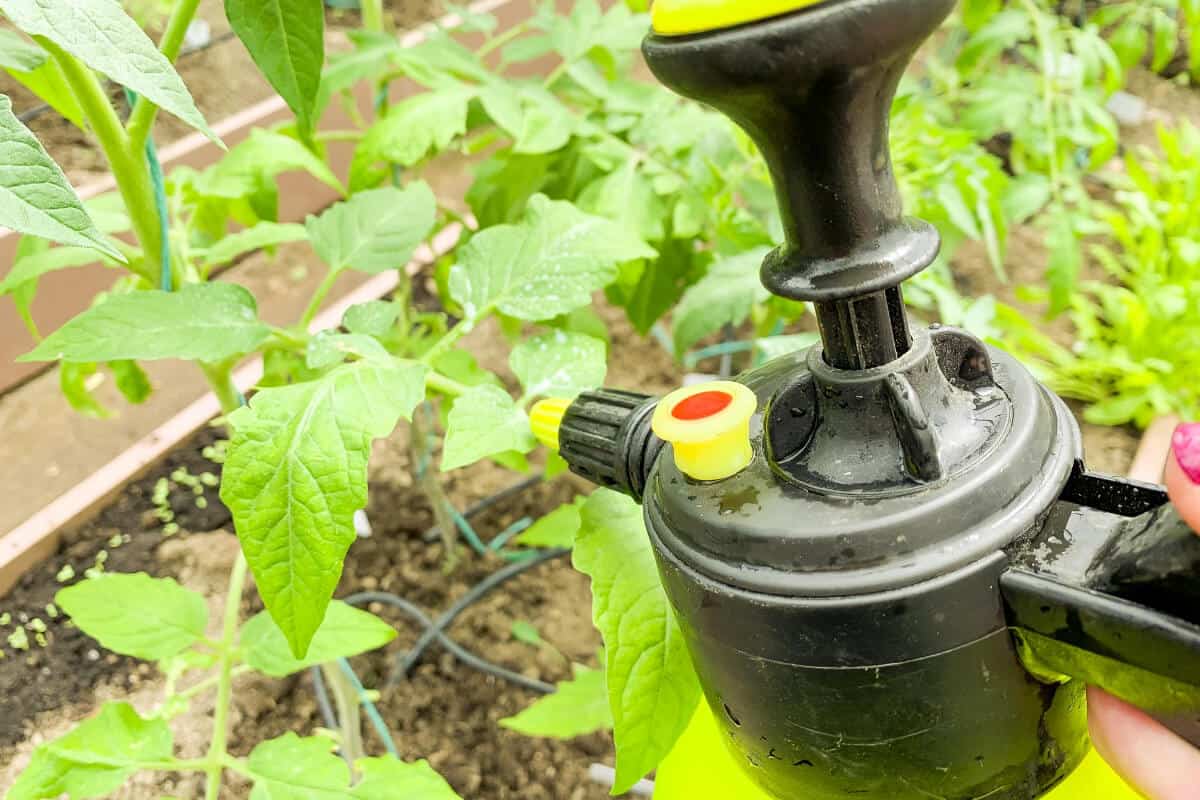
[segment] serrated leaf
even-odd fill
[[[292,223],[279,223],[263,221],[247,229],[225,237],[213,245],[204,255],[205,266],[211,267],[229,263],[243,255],[282,244],[301,241],[307,238],[307,231],[303,225]]]
[[[533,155],[553,152],[562,148],[569,142],[575,131],[576,120],[571,111],[549,92],[532,90],[525,94],[531,102],[525,107],[520,129],[516,136],[513,151],[518,154],[528,154]]]
[[[0,8],[16,27],[30,35],[44,37],[92,68],[154,103],[198,130],[219,145],[220,140],[208,126],[183,82],[170,62],[119,4],[110,0],[0,0]]]
[[[604,671],[576,666],[574,679],[558,684],[556,692],[538,700],[515,716],[500,720],[501,726],[529,736],[568,739],[612,728],[613,721],[610,709]]]
[[[111,296],[77,316],[46,338],[31,352],[21,357],[20,361],[48,361],[103,362],[121,360],[181,359],[212,362],[254,351],[270,334],[270,328],[258,319],[254,298],[245,288],[229,283],[190,284],[178,292],[142,291]]]
[[[243,657],[247,664],[256,670],[272,677],[284,677],[311,666],[357,655],[383,646],[397,637],[396,631],[384,621],[369,613],[337,600],[331,602],[305,656],[300,659],[294,658],[283,633],[266,612],[259,613],[245,623],[240,634]]]
[[[581,392],[603,385],[607,370],[607,349],[604,341],[582,334],[554,330],[528,339],[518,344],[511,353],[510,366],[524,388],[527,397],[543,397],[547,396],[573,398]]]
[[[449,287],[452,298],[462,306],[469,320],[478,320],[494,308],[516,318],[534,321],[549,319],[591,303],[591,294],[615,279],[619,263],[654,256],[656,252],[630,231],[605,219],[586,214],[568,202],[552,201],[541,195],[531,198],[525,220],[519,225],[500,225],[482,231],[460,249],[458,261],[450,270]]]
[[[58,591],[55,603],[70,616],[80,630],[99,641],[105,648],[121,654],[148,660],[156,660],[177,654],[203,637],[207,628],[208,610],[203,597],[168,578],[153,578],[143,573],[130,574],[107,574],[80,582]]]
[[[290,732],[281,737],[263,742],[255,747],[246,763],[254,786],[249,800],[392,800],[397,797],[406,800],[460,800],[445,781],[425,762],[404,763],[393,757],[368,758],[355,761],[355,768],[361,776],[359,783],[351,788],[351,772],[345,761],[333,754],[333,743],[327,739],[315,737],[302,738]]]
[[[324,60],[324,8],[321,0],[225,0],[225,12],[231,26],[267,79],[296,115],[299,128],[306,137],[315,126],[315,111]]]
[[[525,453],[533,449],[535,445],[526,413],[518,407],[511,396],[503,389],[490,385],[481,385],[472,389],[455,400],[448,417],[441,469],[448,471],[462,467],[489,456],[510,451]]]
[[[132,706],[123,702],[105,704],[97,715],[88,719],[60,738],[37,747],[29,764],[6,794],[6,800],[53,800],[66,794],[75,799],[101,797],[114,791],[145,764],[161,763],[172,757],[173,742],[170,728],[164,719],[143,719]]]
[[[673,313],[672,326],[673,339],[677,355],[681,355],[702,339],[718,331],[726,324],[739,325],[747,318],[755,303],[765,301],[770,295],[763,287],[759,275],[761,265],[767,251],[764,247],[713,263],[706,276],[686,291]]]
[[[295,139],[273,131],[254,129],[248,139],[233,147],[221,160],[198,176],[196,180],[196,189],[203,195],[232,199],[248,197],[261,189],[264,182],[272,180],[278,175],[286,172],[303,170],[344,196],[346,190],[327,164]]]
[[[614,794],[625,792],[662,761],[687,726],[700,698],[700,687],[672,609],[662,588],[640,506],[629,497],[602,488],[590,496],[582,508],[582,524],[573,554],[574,565],[592,579],[593,619],[604,638],[609,703],[612,712],[617,756]]]
[[[398,320],[400,313],[400,307],[394,302],[377,300],[351,306],[343,317],[342,324],[349,332],[377,337],[381,337],[389,333]]]
[[[356,150],[351,170],[351,185],[357,187],[369,184],[370,169],[379,160],[407,167],[415,165],[432,152],[436,153],[447,148],[454,139],[466,132],[469,103],[474,95],[474,90],[461,84],[446,88],[422,93],[405,100],[390,108],[384,117],[370,128]]]
[[[576,537],[581,525],[581,516],[580,509],[582,498],[578,498],[576,502],[562,505],[535,521],[533,525],[517,537],[515,544],[530,547],[553,548],[570,548],[574,546]]]
[[[79,267],[94,263],[99,259],[97,252],[92,248],[69,246],[60,246],[39,251],[17,259],[8,273],[0,283],[0,296],[11,293],[29,281],[35,281],[44,275],[52,272]]]
[[[481,88],[479,95],[480,102],[484,110],[496,125],[512,136],[517,136],[521,133],[524,123],[524,111],[520,92],[511,85],[498,79]]]
[[[436,200],[429,186],[421,181],[410,184],[404,190],[389,187],[358,193],[349,200],[334,205],[319,216],[309,218],[306,227],[314,250],[334,272],[350,268],[374,274],[405,266],[419,245],[431,232],[436,220]]]
[[[86,212],[64,174],[33,135],[13,114],[10,98],[0,94],[0,162],[6,166],[0,173],[0,224],[20,233],[44,238],[64,244],[91,248],[122,262],[124,258],[96,227]]]
[[[614,171],[589,185],[580,196],[579,205],[583,210],[605,217],[626,227],[637,231],[647,241],[660,241],[666,234],[664,223],[667,213],[661,198],[655,193],[652,185],[635,160],[631,159]]]
[[[424,394],[426,367],[418,363],[390,359],[377,361],[361,361],[338,367],[316,381],[263,390],[229,418],[234,431],[224,468],[221,497],[232,513],[235,527],[265,603],[295,655],[302,658],[322,620],[340,574],[344,556],[357,536],[352,515],[367,505],[367,465],[372,441],[391,433],[401,418],[408,419]]]

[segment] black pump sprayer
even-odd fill
[[[661,400],[607,389],[539,408],[538,423],[578,474],[641,498],[662,577],[710,705],[755,781],[782,800],[927,800],[1030,800],[1049,790],[1077,765],[1087,748],[1083,685],[1093,683],[1152,712],[1193,742],[1200,742],[1200,540],[1176,517],[1160,487],[1091,474],[1083,467],[1079,427],[1066,407],[1014,359],[956,328],[910,329],[899,285],[934,260],[940,241],[931,225],[903,217],[888,152],[887,120],[897,83],[914,52],[951,9],[953,0],[799,0],[770,17],[683,35],[652,34],[643,47],[650,68],[668,87],[727,113],[756,140],[772,171],[788,239],[763,265],[763,283],[776,294],[815,304],[823,343],[725,382],[683,390]]]

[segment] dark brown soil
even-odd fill
[[[48,625],[45,648],[31,641],[29,651],[15,651],[0,638],[0,687],[7,711],[0,719],[0,783],[7,763],[27,757],[29,743],[60,734],[62,727],[93,712],[99,697],[148,691],[158,679],[150,666],[103,652],[91,639],[45,610],[62,584],[55,576],[66,563],[80,576],[105,550],[107,570],[177,577],[213,600],[221,595],[228,563],[201,571],[195,562],[231,557],[227,511],[211,489],[205,493],[207,508],[198,510],[192,490],[172,491],[171,504],[183,531],[165,538],[151,500],[157,480],[184,466],[192,475],[220,470],[201,453],[217,436],[210,429],[178,449],[163,465],[135,484],[91,522],[67,535],[56,556],[28,573],[0,604],[17,625],[37,617]],[[407,679],[384,693],[379,705],[405,758],[427,758],[465,797],[487,799],[601,800],[608,793],[586,777],[590,763],[612,761],[612,737],[602,733],[564,742],[531,739],[505,730],[496,723],[528,706],[538,695],[462,666],[435,645]],[[378,444],[373,459],[369,514],[375,533],[353,545],[338,596],[371,589],[399,594],[435,615],[505,562],[462,552],[458,566],[447,574],[444,547],[424,535],[433,523],[427,499],[413,487],[405,431]],[[449,633],[467,648],[514,671],[551,683],[569,677],[571,662],[594,665],[602,642],[591,623],[588,581],[562,558],[528,572],[490,594],[460,617]],[[307,674],[282,681],[254,680],[238,687],[231,748],[243,756],[258,742],[292,729],[306,735],[322,724]],[[664,391],[680,379],[668,354],[653,343],[637,340],[619,312],[605,308],[618,345],[640,356],[622,360],[609,379],[616,385]],[[571,499],[577,491],[575,480],[565,475],[496,505],[474,519],[475,528],[485,540],[525,516],[536,517]],[[446,490],[459,508],[466,508],[523,477],[488,464],[479,464],[445,477]],[[407,618],[375,605],[369,609],[394,622],[401,635],[387,650],[356,659],[355,665],[367,687],[383,687],[395,656],[411,646],[420,632]],[[485,327],[469,343],[483,363],[503,363],[504,337]],[[518,620],[533,624],[548,646],[539,649],[515,640],[511,625]],[[189,783],[168,777],[146,790],[184,795]],[[243,612],[250,614],[262,608],[256,594],[248,591]],[[367,731],[369,752],[382,753],[382,745]],[[120,547],[109,547],[111,536],[123,535]],[[236,785],[230,796],[244,796]]]

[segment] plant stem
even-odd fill
[[[571,66],[570,62],[564,61],[548,74],[546,78],[543,82],[543,88],[549,89],[555,85],[567,72]]]
[[[497,49],[503,47],[529,30],[529,24],[526,20],[511,27],[502,33],[490,39],[477,50],[476,54],[478,58],[482,59]]]
[[[219,402],[223,415],[229,415],[242,406],[242,396],[233,380],[233,362],[227,361],[215,364],[207,363],[199,364],[202,370]]]
[[[487,317],[495,309],[490,306],[484,308],[471,319],[462,321],[443,336],[422,356],[421,361],[426,364],[431,365],[441,355],[452,347],[462,338],[473,330],[477,322]]]
[[[354,766],[357,761],[366,756],[362,738],[360,707],[356,692],[339,667],[338,662],[328,662],[320,666],[322,673],[330,687],[336,706],[340,729],[339,751],[351,770],[354,780],[358,777]]]
[[[232,675],[241,600],[249,565],[240,549],[231,574],[225,605],[223,621],[222,648],[220,655],[212,737],[207,758],[210,763],[207,772],[205,800],[218,800],[224,763],[227,755],[228,714],[232,696]]]
[[[468,386],[431,370],[426,377],[426,384],[428,388],[439,393],[453,397],[458,397],[470,390]]]
[[[48,39],[36,37],[37,41],[57,62],[98,140],[107,159],[131,219],[135,234],[143,251],[143,259],[136,273],[156,286],[161,272],[161,234],[154,190],[141,148],[133,148],[124,128],[95,73]]]
[[[178,0],[173,9],[160,43],[160,50],[169,61],[174,62],[178,56],[186,36],[187,31],[197,12],[200,0]],[[144,146],[154,123],[159,107],[147,99],[139,96],[128,121],[127,130],[133,152],[140,152]]]
[[[362,8],[363,26],[366,30],[376,32],[385,32],[385,24],[382,0],[362,0]]]
[[[365,138],[365,132],[356,130],[334,130],[330,131],[320,131],[315,136],[316,140],[321,142],[330,141],[357,141]]]
[[[297,326],[306,330],[319,311],[326,297],[332,288],[340,273],[335,270],[330,270],[316,289]]]

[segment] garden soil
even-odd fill
[[[200,509],[191,490],[173,491],[170,500],[182,532],[165,538],[151,500],[157,480],[183,467],[192,475],[220,469],[202,454],[218,437],[209,429],[176,450],[157,470],[138,482],[88,524],[68,534],[55,558],[28,573],[0,605],[0,611],[25,624],[36,617],[47,624],[46,645],[19,652],[0,639],[0,696],[5,698],[0,724],[0,787],[13,780],[37,744],[60,735],[107,699],[129,697],[145,712],[153,708],[161,694],[162,679],[151,666],[107,653],[68,623],[47,613],[65,566],[78,575],[102,561],[105,570],[171,576],[205,595],[217,621],[228,570],[236,553],[228,512],[210,488]],[[501,728],[497,721],[520,711],[538,696],[460,665],[434,645],[406,682],[384,692],[379,706],[405,759],[426,758],[469,800],[598,800],[608,793],[586,777],[593,762],[613,763],[611,736],[601,733],[565,742],[531,739]],[[435,615],[504,563],[464,553],[448,573],[442,543],[425,537],[433,522],[427,500],[413,485],[404,430],[378,444],[372,462],[370,516],[374,533],[353,545],[338,596],[374,589],[399,594]],[[490,594],[458,619],[449,634],[468,648],[515,671],[550,683],[570,677],[572,662],[595,666],[601,642],[591,623],[589,582],[562,558],[524,574]],[[280,681],[257,679],[238,683],[231,746],[238,755],[246,755],[255,743],[293,729],[307,735],[322,724],[307,673]],[[636,336],[616,310],[604,309],[615,329],[615,346],[631,356],[615,360],[612,384],[662,393],[681,379],[668,353]],[[474,525],[485,540],[525,516],[537,517],[570,500],[581,487],[572,476],[563,476],[500,503],[475,518]],[[486,463],[444,477],[447,492],[462,509],[519,480],[520,476]],[[356,668],[368,687],[381,687],[390,673],[390,661],[411,646],[421,631],[406,618],[372,606],[401,633],[386,650],[355,659]],[[178,725],[180,754],[200,756],[208,744],[210,707],[201,702]],[[117,797],[198,796],[192,780],[155,776],[129,784]],[[486,325],[466,340],[484,364],[503,364],[507,346],[499,332]],[[515,621],[532,623],[546,644],[539,648],[515,640],[511,629]],[[243,611],[248,615],[262,608],[255,592],[247,590]],[[230,781],[229,797],[245,797],[248,788]],[[373,754],[384,750],[369,730],[366,745]]]

